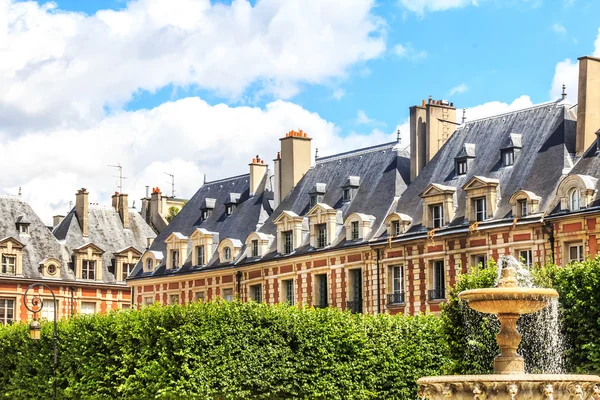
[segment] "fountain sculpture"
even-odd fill
[[[497,315],[501,328],[496,338],[501,351],[494,361],[494,375],[438,376],[418,379],[420,398],[430,400],[454,399],[459,400],[560,400],[564,399],[581,400],[600,400],[600,376],[555,374],[525,374],[524,359],[516,352],[522,337],[517,330],[517,320],[524,314],[534,313],[546,307],[551,300],[558,297],[558,293],[553,289],[520,287],[515,276],[515,269],[506,257],[499,261],[502,267],[499,281],[495,288],[475,289],[461,292],[458,298],[468,302],[469,307],[479,312]]]

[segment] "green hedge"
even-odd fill
[[[441,328],[441,320],[433,316],[408,317],[383,315],[375,317],[352,314],[334,309],[317,310],[283,306],[270,307],[254,303],[211,302],[169,307],[152,306],[139,311],[121,311],[107,315],[83,316],[59,323],[59,399],[147,399],[151,398],[174,399],[382,399],[416,399],[416,380],[421,376],[437,374],[449,363],[448,350]],[[0,391],[5,399],[50,398],[52,385],[51,356],[51,323],[44,323],[40,342],[28,339],[28,325],[20,324],[0,329]]]

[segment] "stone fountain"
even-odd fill
[[[516,271],[506,257],[499,261],[502,267],[499,281],[495,288],[475,289],[465,291],[459,294],[459,298],[468,302],[469,307],[479,312],[497,315],[501,326],[500,331],[496,337],[501,353],[494,359],[494,374],[486,375],[442,376],[422,378],[418,380],[420,398],[431,400],[453,399],[460,400],[570,400],[600,400],[600,376],[555,374],[525,374],[524,359],[516,352],[522,338],[517,329],[517,320],[524,314],[534,313],[546,307],[551,300],[558,297],[558,293],[553,289],[520,287],[515,275]]]

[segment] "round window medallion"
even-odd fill
[[[50,275],[55,275],[57,271],[57,269],[55,265],[52,264],[47,267],[47,273]]]

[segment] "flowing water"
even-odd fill
[[[522,336],[522,340],[518,352],[525,358],[526,372],[531,373],[548,373],[553,374],[564,373],[564,354],[566,347],[563,335],[558,304],[558,299],[553,299],[545,309],[535,313],[521,316],[518,322],[518,329]],[[474,339],[467,342],[470,349],[468,356],[469,362],[473,364],[475,371],[480,372],[490,367],[491,360],[500,352],[493,335],[484,335],[481,331],[489,331],[495,334],[499,331],[500,325],[496,317],[479,313],[469,308],[465,302],[461,302],[461,312],[464,317],[464,328],[467,336]],[[497,280],[499,279],[502,267],[506,265],[514,267],[519,285],[523,287],[535,287],[534,280],[528,268],[511,256],[504,256],[499,260]],[[489,343],[481,343],[483,337],[490,338]]]
[[[538,312],[522,316],[518,324],[519,331],[523,336],[519,352],[526,360],[526,372],[533,373],[549,373],[553,374],[564,373],[564,353],[566,348],[564,338],[562,334],[562,329],[558,299],[554,298],[547,307]],[[498,267],[498,277],[503,266],[511,266],[515,268],[520,287],[535,287],[534,280],[529,269],[511,256],[505,256],[500,259]]]

